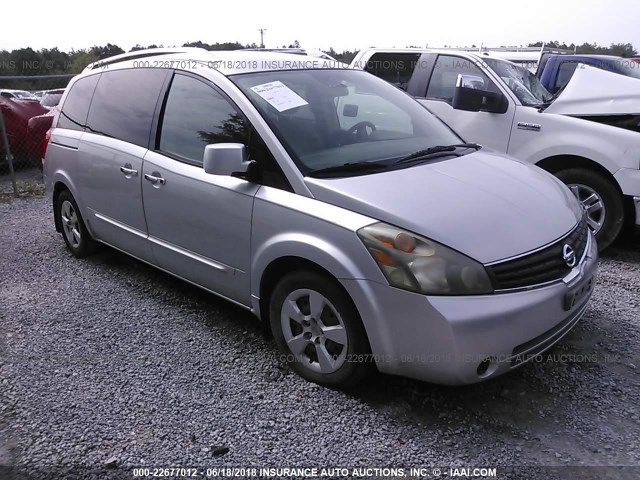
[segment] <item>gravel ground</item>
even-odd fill
[[[105,478],[125,474],[127,466],[278,467],[442,467],[445,475],[450,467],[498,467],[498,478],[640,478],[640,247],[631,243],[612,248],[602,260],[598,284],[586,316],[564,340],[541,359],[499,379],[468,387],[444,387],[379,375],[354,394],[332,391],[303,381],[279,362],[274,342],[264,338],[257,321],[247,312],[108,248],[83,261],[72,258],[54,228],[49,200],[41,196],[0,204],[0,465],[13,465],[17,470],[0,470],[0,477],[31,478],[70,478]],[[601,466],[578,471],[576,466]]]

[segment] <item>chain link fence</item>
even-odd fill
[[[63,74],[59,75],[13,76],[0,76],[0,199],[43,192],[42,176],[42,155],[46,133],[50,127],[58,104],[66,86],[74,75]]]

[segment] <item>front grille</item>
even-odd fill
[[[561,279],[572,270],[565,262],[563,258],[563,247],[568,244],[575,252],[577,262],[581,261],[588,242],[588,225],[584,217],[574,230],[557,242],[543,249],[519,258],[488,266],[487,270],[493,283],[494,289],[499,290],[529,287]]]

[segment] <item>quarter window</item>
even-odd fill
[[[57,127],[74,130],[84,130],[92,97],[100,76],[101,75],[97,74],[81,78],[72,85],[63,105],[58,122]]]

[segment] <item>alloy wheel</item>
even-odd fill
[[[606,216],[606,209],[603,201],[600,195],[591,187],[581,184],[569,184],[568,186],[574,195],[581,204],[586,212],[588,224],[594,234],[598,233],[604,224]]]
[[[346,360],[348,348],[348,337],[344,322],[339,312],[329,300],[319,292],[309,289],[299,289],[292,292],[287,296],[282,304],[281,315],[281,326],[285,342],[291,352],[304,367],[322,374],[330,374],[340,369]]]
[[[72,204],[69,200],[64,200],[61,206],[61,218],[65,237],[69,243],[73,248],[77,248],[80,246],[81,238],[81,233],[78,216]]]

